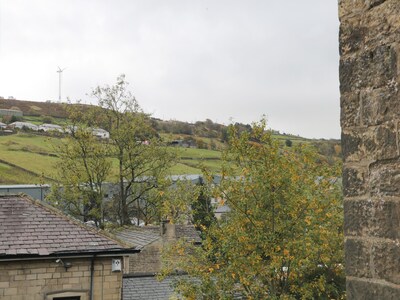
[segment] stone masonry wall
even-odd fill
[[[69,294],[63,294],[62,296],[80,295],[82,300],[89,300],[90,280],[90,275],[91,259],[67,259],[66,257],[65,262],[69,262],[73,265],[66,271],[64,267],[56,263],[55,259],[49,260],[6,262],[0,262],[0,299],[5,300],[49,300],[58,293],[64,292]],[[111,272],[111,258],[96,258],[94,268],[94,299],[105,300],[121,300],[122,276],[122,272]]]
[[[148,245],[142,249],[140,253],[137,253],[129,256],[129,274],[140,273],[156,273],[160,272],[161,268],[161,254],[163,246],[162,240],[160,239]]]
[[[340,34],[340,77],[342,144],[344,160],[343,181],[345,220],[345,256],[348,299],[400,299],[400,122],[400,77],[400,0],[339,0]]]

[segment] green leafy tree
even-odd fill
[[[83,126],[75,127],[72,135],[68,136],[56,149],[60,159],[56,166],[57,173],[56,178],[58,182],[52,186],[52,190],[48,198],[58,207],[70,214],[85,221],[94,221],[97,226],[103,227],[105,217],[103,201],[104,197],[104,183],[110,173],[111,167],[111,162],[108,156],[109,150],[107,145],[97,140],[92,134],[91,130]]]
[[[201,193],[201,188],[187,179],[183,178],[173,182],[170,178],[164,181],[163,188],[158,191],[158,210],[160,214],[160,220],[168,220],[172,223],[181,223],[185,224],[191,221],[192,211],[192,206]]]
[[[216,220],[214,214],[214,208],[212,207],[211,200],[209,185],[204,183],[204,180],[201,178],[199,186],[200,188],[199,194],[196,200],[192,204],[192,221],[196,228],[203,232],[207,230]]]
[[[315,152],[303,146],[282,149],[277,141],[273,140],[270,132],[265,130],[265,120],[253,125],[251,130],[243,131],[233,125],[230,129],[229,147],[224,156],[226,164],[222,172],[222,182],[214,191],[214,197],[231,208],[231,212],[219,222],[211,225],[205,232],[206,237],[202,248],[195,247],[181,241],[171,247],[165,255],[175,255],[174,259],[166,260],[164,275],[176,269],[184,270],[197,280],[181,280],[177,285],[177,290],[186,297],[192,299],[231,299],[240,294],[248,299],[338,299],[344,296],[343,246],[342,223],[342,206],[340,188],[336,182],[339,172],[318,163]]]
[[[120,225],[130,224],[134,215],[138,221],[142,213],[141,199],[145,198],[147,193],[157,187],[159,178],[165,177],[167,169],[174,163],[175,157],[161,142],[152,127],[149,116],[144,113],[133,95],[128,89],[128,84],[123,74],[117,78],[117,83],[112,86],[97,87],[92,93],[98,100],[98,106],[96,110],[96,117],[93,122],[110,133],[109,142],[112,156],[116,158],[118,166],[117,177],[118,193],[114,200],[114,206],[117,220]]]
[[[175,155],[164,146],[151,126],[150,118],[140,108],[135,98],[128,89],[128,84],[122,74],[112,86],[97,87],[92,93],[98,100],[98,106],[92,106],[77,104],[70,104],[66,106],[70,122],[67,128],[71,133],[64,144],[57,150],[62,160],[57,167],[60,172],[59,177],[60,188],[53,193],[53,199],[74,215],[81,215],[85,220],[94,219],[98,223],[106,219],[121,225],[131,224],[133,219],[140,220],[144,215],[149,221],[150,217],[150,192],[159,186],[159,179],[165,177],[169,168],[175,162]],[[111,202],[103,203],[104,195],[104,184],[107,180],[118,188]],[[109,139],[99,139],[93,136],[92,130],[98,127],[108,131],[110,135]],[[144,201],[149,198],[149,202]]]

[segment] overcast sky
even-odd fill
[[[88,95],[98,85],[113,84],[119,74],[124,73],[141,107],[155,117],[193,122],[207,119],[226,124],[233,122],[252,123],[266,114],[269,126],[274,129],[311,138],[340,138],[339,118],[338,33],[337,0],[163,0],[0,0],[0,95],[4,97],[13,96],[20,100],[58,101],[58,66],[65,69],[62,80],[62,99],[68,97],[73,101],[80,99],[85,103],[95,103]]]

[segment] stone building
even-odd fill
[[[140,253],[130,256],[129,263],[129,270],[124,273],[135,274],[140,274],[151,275],[160,272],[162,266],[161,257],[163,247],[170,242],[180,239],[185,239],[188,243],[201,244],[200,234],[193,225],[164,224],[161,226],[146,226],[142,227],[132,226],[127,226],[114,233],[117,238],[130,246],[141,251]]]
[[[0,109],[0,116],[14,116],[21,117],[23,116],[23,112],[19,110],[13,109]]]
[[[400,67],[400,0],[339,0],[340,34],[340,77],[342,144],[344,160],[343,181],[345,219],[345,257],[347,281],[347,299],[400,299],[400,141],[399,137],[400,113],[399,81]]]
[[[140,251],[132,249],[100,232],[66,216],[54,208],[24,196],[2,195],[0,201],[0,300],[59,300],[63,299],[74,300],[120,300],[122,296],[122,279],[124,268],[124,257]]]
[[[156,226],[135,227],[133,226],[124,227],[115,233],[116,236],[131,246],[135,246],[137,250],[140,249],[140,253],[129,256],[129,269],[123,277],[123,300],[140,299],[145,300],[149,299],[160,300],[167,300],[176,297],[173,287],[175,281],[181,279],[184,274],[178,274],[168,277],[161,281],[157,280],[156,274],[160,272],[162,266],[162,262],[161,258],[163,247],[169,243],[181,239],[185,239],[188,243],[201,244],[201,240],[200,235],[193,225],[179,225],[166,223],[162,223],[162,227]]]

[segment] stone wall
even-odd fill
[[[129,256],[129,274],[148,273],[156,273],[160,272],[162,264],[161,261],[161,254],[163,246],[163,242],[162,239],[159,239],[141,249],[141,252]]]
[[[0,262],[0,299],[5,300],[51,300],[55,297],[77,296],[81,296],[81,300],[89,300],[91,259],[69,259],[65,258],[64,261],[72,264],[67,270],[62,266],[54,261],[57,259],[45,260],[17,261],[9,262]],[[111,262],[112,258],[96,258],[94,268],[94,299],[109,300],[121,300],[122,278],[122,272],[111,272]]]
[[[347,291],[348,299],[400,299],[400,135],[400,99],[399,95],[400,45],[400,0],[339,0],[340,34],[340,77],[342,144],[344,160],[343,182],[345,217],[345,257],[347,280]]]

